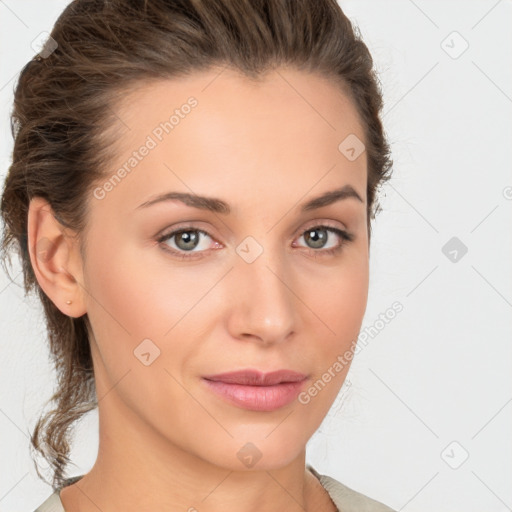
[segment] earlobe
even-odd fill
[[[56,219],[49,203],[43,197],[34,197],[30,202],[28,214],[28,223],[27,227],[28,245],[31,263],[37,280],[44,292],[63,314],[74,317],[79,317],[86,313],[83,297],[81,282],[82,278],[81,259],[74,239],[66,233],[66,228]]]

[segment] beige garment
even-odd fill
[[[340,482],[329,476],[320,474],[310,465],[306,465],[307,469],[317,478],[325,489],[340,512],[397,512],[380,502],[366,496],[346,486]],[[44,501],[34,512],[65,512],[59,494],[59,490],[55,490],[55,492]],[[67,479],[64,486],[69,485],[79,480],[83,475]]]

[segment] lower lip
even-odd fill
[[[250,410],[257,411],[273,411],[285,406],[294,401],[301,389],[305,381],[293,382],[289,382],[268,386],[261,386],[241,385],[203,379],[210,389],[217,394],[225,398],[239,407]]]

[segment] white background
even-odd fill
[[[397,300],[404,310],[369,340],[353,362],[346,384],[326,420],[308,445],[308,461],[318,470],[400,511],[454,510],[498,512],[512,510],[512,388],[511,384],[512,348],[511,212],[512,206],[511,146],[512,142],[512,1],[341,0],[343,11],[357,24],[376,62],[384,92],[384,123],[393,148],[394,177],[381,193],[382,212],[376,218],[372,234],[370,298],[362,329],[372,325]],[[51,488],[38,479],[29,454],[29,434],[44,404],[56,385],[49,361],[42,315],[35,298],[24,298],[20,273],[13,284],[0,270],[0,336],[1,358],[0,387],[0,511],[31,511],[51,493]],[[34,55],[30,43],[41,31],[48,31],[68,1],[0,0],[0,178],[7,172],[12,144],[9,121],[13,87],[21,67]],[[68,476],[86,473],[97,456],[97,414],[95,410],[78,426]],[[454,263],[441,250],[451,237],[457,237],[469,250]],[[469,48],[458,56],[466,40]]]

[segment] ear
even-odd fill
[[[82,258],[80,254],[77,237],[60,223],[55,217],[52,209],[48,202],[42,197],[33,197],[29,204],[27,234],[29,254],[33,270],[40,287],[61,312],[68,316],[79,317],[86,313],[84,295]],[[71,301],[70,305],[66,301]]]

